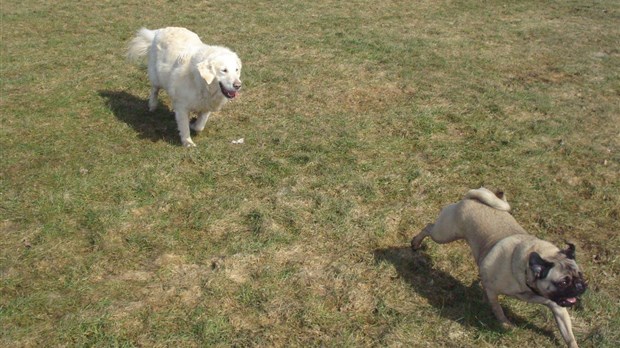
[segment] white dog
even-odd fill
[[[152,86],[148,103],[150,112],[157,108],[157,96],[160,89],[166,90],[171,99],[182,143],[186,148],[195,146],[190,136],[190,113],[195,112],[199,114],[198,119],[191,126],[194,131],[199,132],[203,130],[211,112],[219,111],[228,100],[236,97],[241,86],[240,76],[242,64],[238,56],[228,48],[204,44],[196,34],[184,28],[169,27],[155,30],[141,28],[129,44],[127,55],[129,59],[136,61],[148,55],[148,75]]]

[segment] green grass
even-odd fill
[[[549,348],[563,344],[549,309],[510,299],[501,302],[519,328],[503,332],[483,299],[470,252],[462,242],[441,246],[428,242],[425,252],[414,254],[407,247],[412,236],[434,219],[442,206],[457,200],[469,189],[483,185],[505,190],[519,222],[532,234],[559,244],[568,239],[578,244],[577,257],[591,285],[580,305],[570,311],[578,343],[586,347],[614,347],[620,345],[620,271],[618,263],[620,219],[620,51],[618,47],[620,11],[617,1],[510,2],[438,1],[375,1],[195,2],[151,1],[149,8],[137,2],[65,1],[59,3],[5,0],[1,5],[0,193],[0,346],[435,346],[482,347],[535,345]],[[181,148],[167,95],[155,113],[147,112],[148,82],[145,69],[125,62],[124,47],[137,29],[175,25],[195,30],[205,42],[229,46],[243,58],[243,94],[210,119],[194,150]],[[245,144],[230,144],[243,136]]]

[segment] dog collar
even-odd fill
[[[542,296],[540,292],[537,289],[530,285],[528,280],[527,279],[527,271],[526,269],[525,276],[526,284],[529,289],[534,293],[539,296]]]
[[[540,292],[538,290],[531,286],[527,283],[526,284],[530,290],[536,294],[536,295],[541,296],[542,296]]]

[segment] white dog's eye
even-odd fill
[[[222,71],[222,72],[227,73],[228,73],[228,69],[226,68],[225,67]]]

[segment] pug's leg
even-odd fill
[[[572,331],[571,319],[566,308],[560,306],[555,303],[548,304],[548,306],[553,313],[557,324],[560,331],[565,341],[570,348],[577,348],[578,346]]]
[[[505,315],[503,310],[500,305],[498,299],[498,294],[484,286],[483,282],[484,293],[485,291],[485,296],[487,300],[491,306],[492,311],[501,324],[504,329],[508,329],[514,326],[508,319]]]
[[[482,281],[481,284],[480,284],[483,289],[483,301],[489,303],[490,303],[490,302],[487,295],[486,291],[485,291],[483,286],[482,285]]]
[[[527,302],[546,305],[552,312],[561,334],[568,347],[573,348],[577,348],[578,346],[573,334],[571,320],[567,309],[544,297],[531,294],[518,294],[516,297]]]
[[[431,234],[432,229],[434,225],[432,224],[427,224],[425,228],[417,235],[413,238],[411,242],[411,246],[413,250],[417,250],[419,249],[424,238],[425,238]]]

